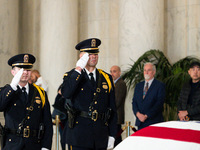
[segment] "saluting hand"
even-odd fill
[[[89,54],[87,53],[85,53],[81,56],[83,57],[79,57],[81,58],[77,61],[76,66],[76,67],[80,67],[82,69],[86,67],[84,66],[86,66],[89,59]]]
[[[12,89],[16,91],[17,90],[17,86],[23,73],[24,69],[23,68],[21,69],[16,73],[11,82],[10,85],[12,88]]]

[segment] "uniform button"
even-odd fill
[[[11,139],[8,140],[11,141]]]
[[[96,95],[96,93],[93,94]]]
[[[30,119],[30,116],[28,116],[27,119]]]
[[[40,106],[37,107],[40,108]]]
[[[107,91],[104,92],[107,93]]]
[[[83,91],[83,88],[80,89]]]
[[[26,109],[27,110],[29,110],[28,106]]]
[[[16,103],[13,105],[16,106]]]
[[[78,124],[78,121],[75,123]]]
[[[11,92],[11,90],[8,91]]]
[[[95,101],[95,104],[97,104],[97,101]]]

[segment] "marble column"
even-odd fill
[[[109,72],[111,66],[115,64],[116,66],[118,63],[118,40],[119,42],[118,35],[118,8],[119,10],[118,0],[80,0],[80,5],[79,15],[80,25],[79,30],[80,28],[79,37],[79,41],[89,38],[96,37],[101,39],[102,43],[100,46],[99,61],[97,67]]]
[[[1,0],[0,3],[0,47],[0,65],[1,69],[0,74],[1,78],[0,83],[1,86],[5,85],[5,84],[10,82],[13,76],[12,76],[10,72],[11,68],[7,63],[7,62],[9,58],[17,53],[18,53],[18,30],[19,26],[18,17],[19,19],[18,10],[19,12],[18,5],[18,1],[6,0]]]
[[[0,85],[1,87],[5,85],[10,83],[13,76],[12,76],[10,72],[11,68],[7,63],[7,62],[9,58],[17,53],[18,53],[18,27],[19,29],[18,18],[19,18],[18,13],[19,9],[18,8],[18,1],[6,0],[1,0],[0,3],[0,61],[0,69],[1,67],[0,75],[1,79],[0,81]],[[0,122],[4,124],[4,120],[3,115],[4,114],[0,113]]]
[[[77,59],[77,52],[74,47],[77,43],[78,29],[78,0],[61,0],[57,1],[51,0],[41,0],[41,6],[40,39],[40,52],[39,56],[40,62],[40,67],[39,69],[43,77],[48,83],[48,94],[51,104],[53,104],[57,93],[57,90],[62,81],[64,73],[75,67]]]
[[[129,68],[129,64],[133,64],[139,57],[147,51],[151,49],[158,49],[163,51],[164,47],[164,0],[119,0],[119,55],[118,60],[121,67],[123,71]],[[126,109],[125,120],[130,121],[133,126],[135,124],[135,120],[132,109],[132,105],[133,89],[131,89],[128,94],[126,100],[125,111]]]
[[[166,22],[165,26],[166,30],[165,39],[166,37],[166,43],[167,53],[171,62],[174,63],[179,60],[185,57],[190,55],[195,56],[199,58],[200,54],[200,1],[198,0],[182,0],[184,1],[176,0],[168,0],[165,2],[166,10]]]

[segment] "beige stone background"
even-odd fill
[[[43,77],[48,82],[49,88],[48,94],[51,105],[53,104],[58,86],[61,85],[63,74],[67,71],[74,67],[78,58],[78,54],[74,47],[78,42],[87,38],[96,37],[102,39],[102,44],[100,47],[99,62],[97,67],[103,69],[108,72],[112,65],[119,65],[123,71],[127,69],[132,62],[132,60],[136,61],[143,53],[151,49],[158,49],[164,52],[172,64],[182,58],[191,55],[199,58],[200,50],[200,0],[0,0],[0,65],[1,69],[0,74],[0,87],[11,82],[12,76],[10,72],[10,68],[7,64],[7,60],[14,55],[27,52],[35,55],[37,60],[33,69],[38,69]],[[134,125],[135,117],[132,112],[131,102],[133,94],[133,89],[128,94],[125,107],[126,113],[125,115],[126,121],[131,121],[131,124]],[[1,114],[1,122],[3,122],[3,115]],[[53,149],[55,149],[55,142]]]

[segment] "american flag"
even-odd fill
[[[130,136],[125,139],[118,145],[113,149],[116,150],[200,150],[200,122],[198,121],[170,121],[168,122],[158,123],[142,129],[134,133]]]

